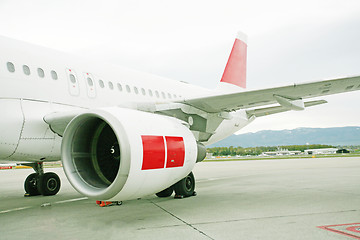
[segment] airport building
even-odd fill
[[[281,149],[277,151],[265,152],[262,153],[263,156],[274,156],[291,155],[297,155],[301,154],[301,151],[290,151],[286,149]]]
[[[311,155],[322,154],[336,154],[338,150],[337,148],[325,148],[321,149],[312,149],[304,150],[304,153],[307,154]]]

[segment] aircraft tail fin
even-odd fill
[[[218,88],[223,89],[229,88],[241,90],[238,87],[245,89],[246,87],[246,78],[247,44],[247,37],[243,32],[238,32],[237,36],[233,45],[232,51],[231,52]],[[229,84],[234,86],[229,86],[228,87]],[[236,85],[237,87],[233,88]],[[227,87],[223,86],[226,85]]]

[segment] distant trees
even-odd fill
[[[264,152],[275,151],[279,149],[286,149],[290,151],[299,151],[304,152],[304,150],[309,149],[333,148],[335,148],[336,147],[329,145],[313,144],[311,145],[300,145],[278,146],[256,147],[250,147],[246,148],[240,147],[232,147],[234,146],[226,147],[216,147],[206,149],[209,153],[213,153],[214,156],[227,156],[229,155],[234,156],[238,155],[242,156],[251,155],[259,155]]]

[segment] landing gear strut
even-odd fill
[[[60,189],[61,184],[60,179],[57,174],[51,172],[45,173],[44,174],[43,167],[43,162],[36,162],[38,163],[34,163],[22,164],[24,165],[32,167],[36,173],[33,173],[29,175],[26,179],[24,183],[25,195],[23,196],[32,196],[41,195],[39,194],[46,196],[55,195]]]

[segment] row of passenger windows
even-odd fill
[[[7,68],[9,72],[15,72],[15,67],[13,63],[11,62],[7,62]],[[22,66],[24,74],[29,76],[31,73],[30,68],[26,65],[24,65]],[[45,77],[45,73],[43,69],[41,68],[37,68],[37,73],[39,77],[43,78]],[[51,70],[50,74],[53,80],[57,80],[58,78],[58,77],[57,73],[53,70]]]
[[[140,94],[140,93],[145,96],[148,94],[151,98],[152,97],[154,96],[154,93],[157,98],[160,98],[160,94],[159,91],[155,90],[154,92],[150,89],[148,89],[147,93],[146,90],[144,88],[140,88],[140,91],[136,86],[132,88],[135,94]],[[179,97],[175,94],[171,95],[170,93],[165,94],[164,92],[161,92],[161,96],[164,98],[168,98],[170,99]],[[89,86],[91,87],[94,85],[93,80],[89,77],[88,76],[87,81]],[[119,83],[117,83],[117,89],[121,92],[124,90],[123,85]],[[103,80],[100,79],[98,82],[100,87],[103,88],[105,88],[105,84]],[[109,80],[108,85],[109,89],[114,90],[114,84],[110,81]],[[131,93],[131,89],[129,85],[125,85],[126,92]]]
[[[139,94],[141,92],[142,95],[146,96],[147,93],[151,97],[155,96],[160,99],[160,95],[159,91],[155,90],[154,92],[150,89],[149,88],[146,94],[146,89],[142,88],[140,90],[136,87],[132,87],[135,94]],[[163,98],[168,98],[170,99],[179,97],[175,94],[171,95],[172,94],[168,93],[161,92],[162,99]],[[7,62],[7,68],[9,72],[14,73],[15,71],[15,67],[13,63],[11,62]],[[30,68],[26,65],[22,65],[24,74],[29,76],[31,73]],[[39,77],[43,78],[45,77],[45,73],[43,69],[41,68],[37,68],[37,73]],[[53,80],[58,80],[58,76],[56,72],[57,71],[52,70],[51,69],[50,74]],[[76,78],[74,74],[70,74],[69,77],[71,82],[74,84],[76,83]],[[87,82],[90,87],[94,86],[94,82],[93,82],[92,78],[88,77],[87,78]],[[105,84],[103,80],[99,80],[98,83],[101,88],[105,88]],[[124,91],[123,90],[123,86],[119,83],[117,83],[117,87],[120,92]],[[113,90],[114,86],[112,82],[110,81],[109,80],[108,85],[109,89]],[[125,85],[126,92],[131,93],[131,89],[129,85]]]

